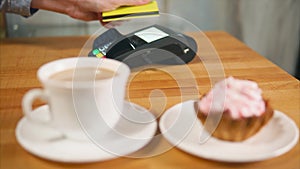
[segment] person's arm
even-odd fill
[[[92,20],[99,20],[98,15],[100,12],[113,10],[123,5],[142,5],[150,2],[152,0],[0,0],[0,11],[15,13],[24,16],[30,16],[39,9],[41,9],[60,13],[68,15],[73,18],[87,21]]]
[[[87,21],[92,20],[98,20],[98,13],[105,11],[108,11],[113,10],[123,5],[142,5],[150,2],[152,0],[32,0],[31,5],[32,8],[48,10],[48,11],[52,11],[65,14],[70,16],[73,18]]]
[[[0,11],[3,12],[1,11],[12,13],[18,14],[24,16],[29,16],[31,15],[37,11],[37,9],[35,9],[31,8],[31,0],[0,0]]]

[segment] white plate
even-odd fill
[[[147,110],[133,103],[125,102],[123,116],[135,116],[140,118],[148,123],[139,123],[131,121],[122,117],[118,124],[108,135],[103,138],[104,147],[98,144],[98,146],[91,141],[78,141],[69,139],[64,137],[62,138],[58,132],[52,128],[30,123],[24,116],[19,122],[16,129],[16,134],[17,140],[24,149],[37,156],[53,161],[78,163],[102,161],[116,158],[120,156],[125,156],[140,149],[150,142],[157,129],[157,123],[154,116]],[[35,117],[44,119],[48,114],[48,106],[42,106],[34,110]]]
[[[194,101],[190,100],[176,105],[167,110],[160,119],[159,125],[161,132],[168,141],[173,145],[186,152],[199,157],[212,160],[228,162],[251,162],[265,160],[284,154],[294,147],[298,141],[299,137],[299,130],[296,124],[288,117],[283,112],[275,111],[273,118],[255,135],[248,139],[242,142],[234,142],[224,141],[211,137],[205,143],[200,143],[200,136],[203,131],[207,134],[201,123],[196,116],[193,105]]]

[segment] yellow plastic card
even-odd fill
[[[120,20],[124,20],[136,18],[146,17],[153,16],[157,16],[159,15],[159,11],[158,6],[156,1],[153,1],[149,3],[144,5],[138,6],[122,6],[116,9],[116,10],[105,12],[102,13],[102,21],[104,22],[108,22]]]

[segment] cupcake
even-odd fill
[[[270,120],[273,115],[273,111],[268,102],[262,96],[262,91],[255,82],[247,80],[241,80],[230,77],[215,84],[212,90],[201,98],[200,100],[195,102],[194,106],[198,118],[202,123],[205,129],[215,137],[222,140],[231,141],[242,141],[254,135]]]

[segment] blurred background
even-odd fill
[[[299,54],[300,38],[300,0],[222,0],[157,0],[161,12],[173,14],[186,19],[195,25],[203,31],[216,30],[222,30],[227,32],[234,36],[262,55],[270,60],[292,75],[300,79],[300,58]],[[99,21],[89,22],[78,21],[67,16],[51,12],[40,10],[31,17],[27,18],[12,14],[5,14],[1,13],[1,37],[11,38],[20,37],[64,36],[79,35],[90,35],[96,32],[100,27]]]

